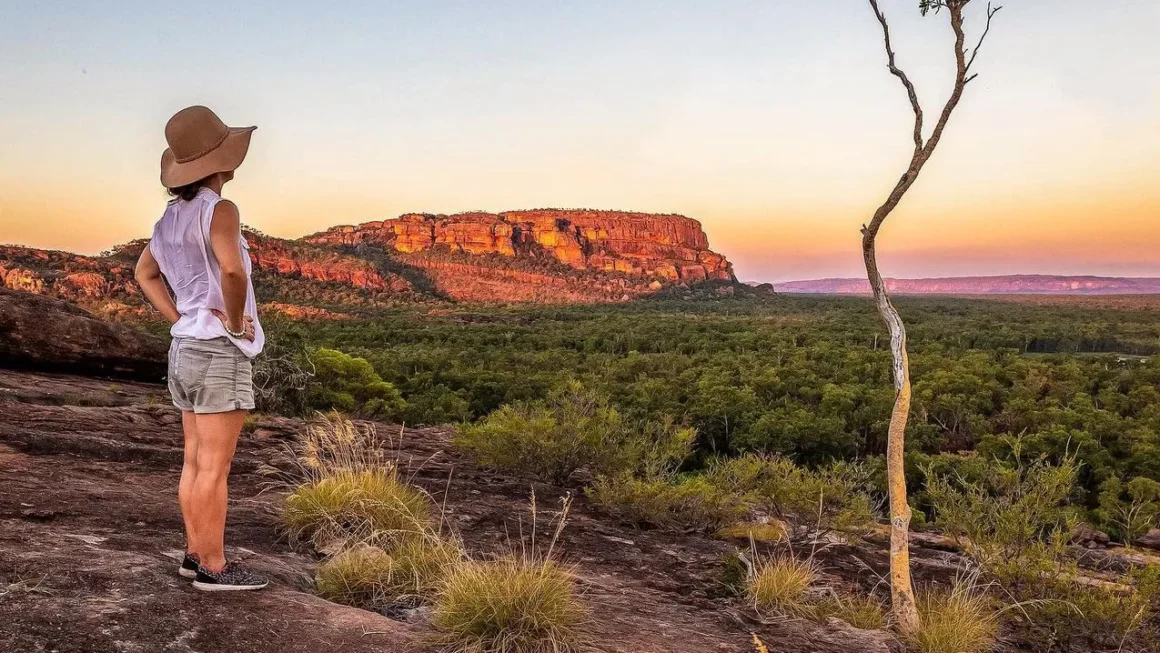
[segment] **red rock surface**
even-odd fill
[[[609,211],[545,209],[494,214],[477,212],[453,215],[407,214],[396,219],[338,227],[298,240],[286,240],[246,231],[250,256],[255,268],[260,300],[298,306],[314,304],[377,304],[450,298],[463,301],[560,303],[622,301],[656,292],[668,286],[706,281],[734,282],[731,263],[711,249],[699,222],[683,216]],[[138,316],[147,310],[133,277],[133,266],[146,241],[136,240],[96,257],[13,246],[0,246],[0,287],[69,299],[105,316]]]
[[[168,341],[122,325],[101,320],[68,302],[30,293],[0,288],[0,367],[24,367],[159,381],[164,377],[167,357]]]
[[[271,302],[260,305],[263,312],[271,311],[276,312],[295,320],[333,320],[352,319],[351,315],[316,307],[298,305],[279,302]]]
[[[577,270],[623,273],[629,276],[663,280],[667,282],[713,280],[730,281],[734,279],[731,265],[723,256],[709,250],[707,237],[698,221],[682,216],[611,211],[542,209],[494,214],[477,212],[452,215],[408,214],[396,219],[335,227],[304,239],[315,244],[346,245],[375,244],[406,254],[444,252],[477,255],[492,254],[515,259],[550,258]]]
[[[204,594],[174,573],[182,552],[181,521],[175,497],[182,452],[180,414],[167,404],[165,386],[126,382],[113,387],[105,380],[0,371],[0,548],[0,652],[133,653],[436,653],[443,651],[427,607],[381,614],[337,605],[313,596],[317,557],[289,546],[277,523],[285,490],[263,471],[292,469],[286,454],[288,439],[307,425],[300,420],[255,414],[253,431],[242,436],[230,474],[229,553],[272,581],[263,592]],[[860,631],[837,621],[817,625],[805,619],[762,619],[747,602],[725,591],[723,558],[749,543],[717,541],[698,534],[634,528],[611,519],[578,494],[554,549],[573,568],[589,617],[582,625],[585,653],[753,653],[753,632],[778,653],[888,653],[896,649],[886,631]],[[430,493],[439,506],[444,529],[459,535],[473,557],[485,559],[523,549],[544,552],[546,544],[525,539],[531,493],[542,506],[557,506],[567,489],[494,474],[454,450],[451,426],[414,429],[379,423],[379,434],[397,434],[398,449],[385,452],[400,464],[408,481]],[[824,588],[864,592],[878,585],[886,559],[882,545],[854,548],[840,544],[818,551]],[[917,545],[912,552],[918,567],[925,554]],[[940,581],[954,577],[950,569],[940,572]]]
[[[0,287],[70,300],[107,314],[135,313],[143,299],[133,276],[134,263],[147,241],[138,240],[127,243],[104,255],[92,257],[59,251],[41,250],[16,246],[0,246]],[[413,289],[407,280],[397,275],[380,272],[376,265],[362,258],[343,254],[329,248],[271,237],[246,231],[250,258],[256,270],[281,279],[337,284],[373,295],[385,293],[401,295],[411,293]]]
[[[266,236],[251,232],[246,234],[250,248],[250,258],[257,269],[271,272],[283,276],[295,276],[316,281],[339,283],[363,290],[405,292],[411,290],[411,286],[406,280],[396,276],[386,278],[368,261],[352,256],[344,255],[327,249],[307,246],[297,242]]]

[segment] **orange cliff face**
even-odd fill
[[[147,312],[138,286],[133,277],[135,262],[146,244],[146,240],[137,240],[120,246],[108,254],[92,257],[63,252],[12,246],[0,246],[0,287],[66,299],[106,314],[143,314]],[[329,286],[359,291],[361,295],[342,294],[344,301],[374,303],[377,297],[413,295],[411,284],[401,276],[382,272],[371,262],[326,248],[274,238],[247,231],[248,252],[255,269],[255,285],[260,286],[263,279],[271,279],[277,296],[312,301],[327,298]],[[284,308],[293,304],[279,304]]]
[[[625,301],[664,289],[703,281],[734,282],[731,264],[711,249],[699,222],[683,216],[606,211],[544,209],[493,214],[478,212],[453,215],[407,214],[396,219],[338,227],[298,240],[283,240],[247,230],[248,253],[255,268],[255,286],[261,302],[276,303],[283,314],[324,319],[338,312],[309,312],[304,307],[355,305],[371,306],[443,300],[554,303]],[[141,314],[148,311],[133,278],[134,263],[147,242],[140,239],[120,246],[107,254],[94,257],[20,247],[0,247],[0,286],[63,298],[109,314]]]
[[[339,226],[306,238],[307,243],[336,245],[374,244],[405,254],[449,252],[476,255],[492,254],[515,259],[548,257],[577,270],[622,273],[631,277],[659,280],[666,283],[713,280],[735,281],[731,264],[721,255],[709,250],[707,238],[699,222],[683,216],[610,211],[545,209],[494,214],[477,212],[452,215],[406,214],[397,219],[364,223],[357,226]]]
[[[345,255],[329,250],[248,232],[249,255],[256,269],[285,277],[295,277],[315,281],[336,283],[371,292],[409,292],[412,286],[403,278],[396,276],[385,276],[370,262],[359,258]]]

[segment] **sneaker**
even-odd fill
[[[179,568],[178,572],[181,577],[191,579],[196,578],[200,560],[197,555],[187,552]]]
[[[256,575],[235,563],[227,563],[220,572],[215,573],[199,565],[193,585],[196,589],[204,591],[233,591],[258,590],[266,587],[269,583],[266,579]]]

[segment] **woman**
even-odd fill
[[[172,196],[136,266],[136,277],[148,301],[172,324],[167,378],[174,405],[182,411],[184,438],[184,462],[178,493],[186,534],[186,554],[179,572],[201,590],[214,591],[262,589],[268,582],[224,558],[224,531],[227,508],[227,477],[245,416],[254,406],[251,359],[262,350],[264,339],[256,311],[248,246],[241,233],[238,207],[221,197],[222,189],[246,156],[254,127],[229,128],[207,107],[193,106],[176,113],[164,128],[168,146],[161,158],[161,182]]]

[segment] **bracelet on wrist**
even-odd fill
[[[243,338],[246,334],[246,330],[244,324],[240,331],[233,331],[229,326],[223,322],[223,325],[228,335],[229,335],[235,338]]]

